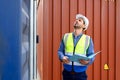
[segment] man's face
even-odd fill
[[[84,28],[85,27],[84,22],[82,18],[78,18],[80,19],[76,19],[74,23],[74,28],[77,29]]]

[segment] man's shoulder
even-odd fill
[[[90,37],[90,35],[84,34],[83,35]]]
[[[71,32],[69,33],[65,33],[64,36],[67,36],[73,33]]]
[[[83,35],[87,37],[85,38],[92,39],[90,35],[84,34]]]
[[[63,35],[72,34],[72,32],[71,32],[67,33],[66,33]]]
[[[68,37],[69,36],[73,34],[71,33],[65,33],[63,36],[63,41],[66,41]]]

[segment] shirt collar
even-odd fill
[[[74,32],[72,33],[74,38],[78,38],[82,36],[82,33],[77,36],[74,35]]]

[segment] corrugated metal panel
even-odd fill
[[[101,2],[101,51],[102,49],[101,58],[101,79],[109,80],[108,79],[108,73],[107,75],[108,70],[104,70],[103,68],[104,64],[108,64],[108,53],[109,55],[108,50],[108,32],[109,26],[108,28],[109,24],[108,26],[108,19],[109,21],[108,16],[108,2],[103,0]]]
[[[120,34],[120,21],[119,23],[120,19],[120,7],[119,9],[120,5],[120,0],[116,0],[116,37],[115,41],[116,39],[115,48],[116,52],[115,61],[116,59],[115,63],[116,67],[115,65],[115,71],[116,73],[115,74],[116,80],[119,80],[120,78],[120,74],[119,76],[120,72],[120,61],[119,63],[120,59],[119,55],[120,57],[119,51],[120,53],[120,40],[119,42]]]
[[[109,4],[109,17],[108,15],[109,19],[108,22],[109,20],[109,27],[108,31],[109,29],[108,34],[109,34],[108,37],[109,41],[108,42],[108,54],[109,52],[108,57],[108,63],[110,67],[110,69],[108,75],[108,80],[115,80],[115,55],[116,57],[115,52],[115,41],[116,43],[115,38],[115,34],[116,36],[115,32],[115,28],[116,24],[115,26],[116,21],[115,18],[116,20],[115,16],[118,16],[114,14],[116,13],[115,10],[115,3],[112,1],[110,1]],[[120,78],[116,78],[117,80],[120,79]]]
[[[101,7],[101,1],[99,0],[95,0],[94,3],[94,16],[95,14],[94,19],[94,41],[95,51],[101,50],[101,19],[100,21],[101,17],[101,9],[100,11]],[[94,65],[94,74],[95,72],[93,79],[96,80],[102,80],[101,77],[101,56],[99,55],[97,56],[96,57],[96,58],[93,65]],[[97,74],[96,72],[97,70]]]
[[[40,26],[38,27],[37,28],[37,35],[39,35],[39,43],[37,45],[37,63],[38,67],[37,65],[38,71],[39,73],[38,74],[41,80],[43,80],[43,0],[40,0],[38,9],[38,13],[39,15],[37,17],[37,26]]]
[[[59,60],[57,54],[57,50],[58,50],[61,39],[64,33],[73,31],[73,23],[75,19],[75,15],[78,13],[81,13],[85,15],[89,18],[90,22],[89,28],[88,29],[85,33],[89,35],[93,38],[95,48],[95,52],[101,50],[102,50],[102,53],[96,57],[94,64],[90,66],[89,67],[87,71],[88,75],[88,80],[119,80],[120,78],[118,75],[120,73],[119,66],[120,66],[118,60],[119,60],[118,55],[119,57],[119,50],[120,44],[118,38],[120,37],[119,34],[119,28],[120,10],[119,8],[120,0],[114,1],[116,0],[44,0],[43,3],[43,26],[39,26],[42,24],[39,24],[38,27],[44,31],[38,30],[43,39],[42,40],[43,45],[41,45],[43,52],[41,53],[38,54],[44,57],[39,57],[42,58],[43,62],[39,63],[37,64],[41,64],[42,63],[42,70],[41,74],[43,74],[43,80],[62,80],[62,72],[61,74],[62,69],[62,65]],[[111,68],[108,70],[104,70],[104,65],[107,64]],[[37,15],[41,15],[39,11]],[[38,50],[40,48],[39,46]],[[39,16],[38,19],[40,18]]]
[[[61,0],[54,0],[53,3],[53,8],[54,6],[53,11],[53,25],[50,27],[53,27],[53,31],[51,32],[53,32],[52,36],[53,34],[52,41],[53,39],[53,44],[50,45],[54,48],[53,49],[52,55],[53,59],[52,58],[53,62],[52,60],[53,64],[52,66],[53,68],[53,72],[52,70],[53,74],[53,79],[51,80],[62,80],[60,78],[61,70],[60,72],[61,67],[58,59],[57,58],[57,51],[60,40],[60,35],[61,37],[60,33],[61,35],[61,16],[62,18],[61,13]]]

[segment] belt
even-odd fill
[[[76,72],[72,71],[71,70],[70,74],[78,74]]]
[[[72,74],[77,74],[77,72],[73,71],[68,71],[64,69],[63,73],[64,72],[66,72]]]
[[[77,74],[84,73],[86,71],[81,72],[69,71],[68,71],[64,69],[63,72],[69,73],[70,74],[74,74],[72,75]]]

